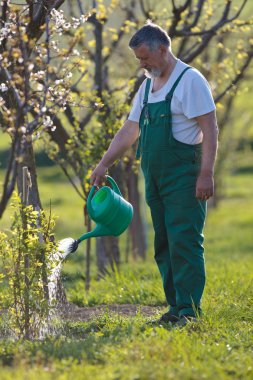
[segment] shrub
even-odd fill
[[[10,231],[4,232],[0,232],[0,251],[2,271],[0,278],[2,290],[0,297],[0,304],[4,311],[1,317],[3,326],[3,318],[8,325],[8,327],[18,338],[23,337],[28,339],[38,337],[50,314],[50,310],[54,305],[50,298],[48,283],[52,270],[57,263],[55,259],[56,246],[54,242],[53,230],[55,225],[55,220],[50,215],[48,219],[43,210],[38,211],[34,210],[32,206],[23,206],[16,195],[12,204],[14,211],[14,215]]]

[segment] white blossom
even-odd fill
[[[0,86],[0,91],[3,92],[7,91],[8,89],[8,88],[5,83],[1,83]]]
[[[31,79],[35,80],[38,79],[36,80],[40,79],[44,79],[46,74],[45,75],[45,71],[41,70],[35,73],[31,73]]]
[[[33,62],[32,64],[31,62],[28,67],[28,70],[31,71],[33,70],[34,66]]]
[[[51,116],[46,115],[44,116],[43,117],[43,125],[47,128],[49,128],[53,126],[53,122],[50,117]]]
[[[86,14],[88,15],[81,15],[80,17],[80,21],[81,23],[85,23],[90,15],[91,14]]]
[[[19,131],[24,134],[26,133],[26,127],[22,126],[19,128]]]
[[[63,12],[62,10],[59,11],[53,8],[51,12],[51,20],[55,23],[56,33],[57,31],[60,35],[63,30],[63,27],[65,23],[66,22],[64,17]]]
[[[55,84],[58,85],[62,83],[63,81],[63,79],[59,79],[55,81]]]
[[[3,27],[0,30],[0,43],[3,39],[7,38],[11,31],[10,25],[12,24],[8,23],[5,23]]]
[[[39,91],[43,91],[44,87],[41,83],[37,83],[37,90]]]
[[[17,18],[16,13],[11,13],[10,11],[9,15],[9,19],[14,21],[15,23]]]
[[[63,26],[64,30],[67,30],[71,28],[71,24],[68,22],[66,22],[66,24],[65,22]]]
[[[78,28],[80,24],[80,20],[74,17],[72,17],[72,26],[75,30],[76,29]]]
[[[74,17],[71,18],[71,21],[67,21],[64,16],[64,14],[62,10],[59,11],[55,9],[52,9],[51,14],[51,19],[55,26],[56,32],[58,32],[60,36],[64,30],[68,30],[72,27],[73,29],[77,29],[80,25],[82,23],[86,22],[88,17],[91,15],[83,15],[78,19]]]
[[[58,42],[56,41],[51,41],[51,49],[54,51],[58,53],[59,51]]]

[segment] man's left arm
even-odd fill
[[[218,129],[215,111],[199,116],[195,118],[199,125],[201,129],[203,134],[202,149],[202,153],[201,166],[196,185],[196,197],[201,200],[207,200],[213,195],[214,191],[214,165],[216,157],[218,144]]]

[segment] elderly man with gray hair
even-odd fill
[[[107,151],[91,175],[91,184],[100,185],[109,167],[138,139],[137,158],[141,158],[141,165],[145,180],[146,201],[150,208],[155,235],[154,245],[155,257],[161,276],[169,310],[154,322],[172,324],[176,326],[183,326],[190,321],[194,321],[201,313],[201,301],[205,284],[205,270],[203,240],[203,230],[205,221],[207,200],[214,194],[214,166],[216,155],[218,130],[215,111],[215,106],[208,82],[199,71],[176,58],[172,52],[170,36],[161,27],[149,21],[131,37],[129,45],[147,77],[139,88],[129,115],[123,126],[114,137]]]

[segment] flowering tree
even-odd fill
[[[0,33],[0,107],[1,129],[11,137],[11,146],[8,166],[6,172],[0,204],[0,218],[12,193],[17,179],[19,195],[23,193],[22,184],[22,167],[28,166],[31,179],[31,190],[28,197],[28,203],[36,207],[41,208],[36,176],[36,169],[34,161],[33,146],[37,139],[41,137],[45,131],[55,131],[54,116],[63,113],[68,106],[82,107],[88,104],[80,97],[76,100],[75,89],[80,80],[84,75],[81,53],[76,48],[82,26],[86,20],[84,14],[67,22],[63,16],[63,12],[56,10],[64,1],[48,2],[44,1],[34,4],[28,1],[26,6],[11,5],[7,0],[2,3],[2,14],[1,18],[2,26]],[[66,48],[64,50],[60,48],[59,36],[64,39]]]
[[[10,286],[8,291],[13,292],[13,297],[9,297],[15,304],[14,309],[17,323],[24,337],[31,337],[31,328],[35,315],[44,316],[49,310],[43,306],[49,302],[48,280],[48,273],[52,267],[52,259],[55,248],[51,228],[51,222],[45,223],[46,218],[42,210],[39,193],[34,156],[34,145],[46,132],[53,133],[57,126],[55,122],[71,107],[78,109],[85,107],[96,107],[95,103],[76,94],[76,89],[85,74],[82,54],[82,50],[76,47],[80,38],[80,32],[87,17],[82,14],[77,18],[72,17],[68,22],[58,8],[63,4],[64,0],[32,2],[28,0],[26,5],[15,5],[6,0],[2,0],[1,7],[0,53],[0,127],[2,131],[10,136],[11,143],[8,166],[6,170],[0,202],[0,217],[1,217],[17,182],[21,203],[17,201],[19,214],[15,220],[8,240],[5,234],[1,234],[1,251],[6,253],[4,267]],[[65,40],[63,48],[59,39]]]

